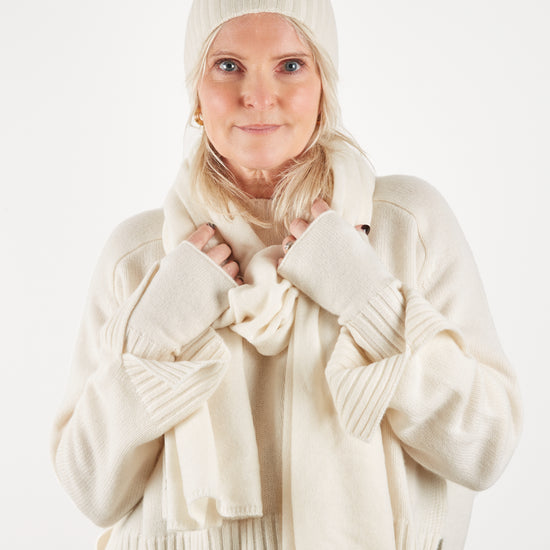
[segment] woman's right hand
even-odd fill
[[[232,253],[230,246],[225,243],[222,243],[214,246],[204,253],[213,261],[223,269],[228,275],[234,279],[237,284],[243,284],[243,278],[239,275],[240,267],[238,262],[231,257]],[[202,251],[206,245],[215,234],[216,228],[214,224],[203,224],[194,232],[186,240]]]
[[[217,230],[210,225],[202,224],[192,234],[164,256],[149,272],[136,291],[136,301],[126,326],[127,336],[127,351],[137,356],[162,360],[160,357],[174,357],[179,355],[182,348],[203,333],[229,306],[229,291],[243,282],[239,275],[240,266],[232,257],[232,250],[227,244],[211,241]],[[145,349],[140,344],[143,336],[151,349]],[[210,249],[207,244],[213,245]]]

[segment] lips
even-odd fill
[[[249,134],[254,134],[259,135],[270,134],[276,132],[282,125],[262,124],[256,124],[254,125],[243,125],[241,126],[237,125],[236,127],[240,130]]]

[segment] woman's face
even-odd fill
[[[214,40],[207,56],[206,71],[198,87],[199,100],[205,130],[209,139],[238,179],[251,171],[277,171],[303,151],[315,129],[320,108],[321,82],[310,48],[300,39],[293,26],[280,15],[266,13],[242,15],[225,23]]]

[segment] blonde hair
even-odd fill
[[[354,139],[343,130],[337,95],[337,72],[331,59],[315,43],[308,28],[300,22],[288,16],[279,15],[292,24],[299,36],[311,50],[321,81],[320,119],[304,151],[290,163],[280,175],[271,200],[272,217],[275,228],[279,233],[288,232],[289,222],[298,217],[310,219],[310,205],[318,196],[330,204],[333,192],[334,181],[331,163],[331,151],[345,143],[364,153]],[[237,211],[246,221],[264,227],[272,225],[252,214],[250,196],[240,189],[234,176],[209,140],[204,132],[192,163],[191,176],[193,191],[202,202],[215,211],[230,216]],[[192,73],[190,86],[194,93],[194,104],[187,124],[192,124],[194,114],[199,112],[198,85],[205,71],[207,54],[222,25],[213,31],[205,42],[199,58],[200,62]]]

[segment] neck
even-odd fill
[[[252,169],[241,167],[237,167],[230,165],[229,167],[236,179],[239,188],[253,198],[271,198],[273,194],[280,177],[281,169],[270,170]]]

